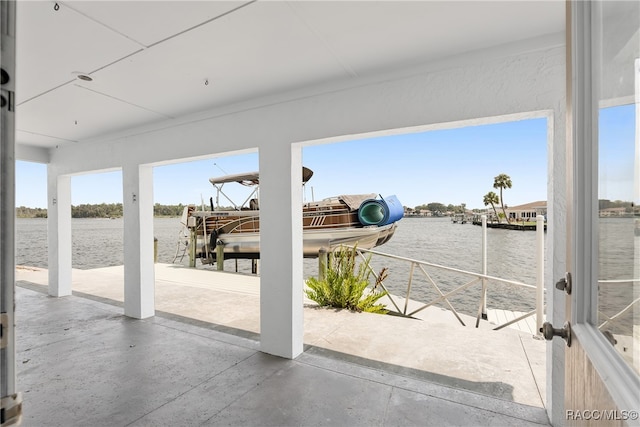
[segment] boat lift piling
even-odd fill
[[[190,240],[188,245],[189,249],[189,267],[196,268],[196,256],[197,234],[196,227],[190,228]],[[216,252],[216,271],[224,271],[224,244],[221,240],[217,240],[215,248]],[[251,274],[258,274],[258,259],[251,259]],[[235,270],[238,272],[238,267],[237,260],[236,258]]]
[[[194,268],[196,267],[196,244],[197,240],[196,231],[196,217],[188,217],[187,222],[187,226],[189,230],[190,235],[189,248],[189,267]]]
[[[154,264],[157,263],[158,257],[158,238],[156,237],[154,237]]]
[[[216,245],[216,263],[217,271],[224,271],[224,244],[221,240],[217,240]]]
[[[321,281],[325,279],[328,266],[328,253],[326,248],[322,247],[319,250],[319,254],[318,258],[319,262],[319,270],[318,277],[319,281]]]

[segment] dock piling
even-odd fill
[[[154,237],[154,263],[157,263],[158,255],[158,238],[156,237]]]
[[[224,269],[224,245],[222,241],[218,240],[216,243],[216,257],[217,271],[223,271]]]

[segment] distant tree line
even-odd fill
[[[440,215],[444,215],[448,212],[457,213],[465,213],[466,209],[466,205],[463,203],[459,205],[448,204],[448,205],[438,202],[431,202],[431,203],[419,205],[413,209],[417,212],[427,210],[432,212],[436,216]]]
[[[16,208],[16,217],[21,218],[47,218],[47,210],[42,208],[29,208],[22,206]]]
[[[174,217],[181,216],[183,212],[185,205],[181,204],[175,205],[162,205],[157,202],[154,206],[154,216],[170,217]]]
[[[118,218],[123,216],[123,207],[122,203],[104,204],[83,204],[71,207],[71,214],[72,218]],[[154,216],[167,217],[176,217],[182,215],[183,210],[185,205],[181,204],[177,205],[162,205],[157,202],[154,206]],[[21,218],[47,218],[47,209],[41,208],[29,208],[22,206],[16,208],[16,217]]]
[[[76,206],[72,206],[72,218],[114,218],[123,216],[123,208],[121,203],[113,204],[83,204]],[[431,211],[435,215],[446,215],[447,212],[452,213],[464,213],[466,209],[465,204],[456,205],[450,204],[446,205],[439,202],[433,202],[416,206],[414,209],[417,212],[427,210]],[[181,216],[185,205],[181,204],[175,205],[164,205],[157,203],[154,206],[154,216],[161,217],[177,217]],[[30,208],[22,206],[16,208],[16,217],[21,218],[47,218],[47,209],[41,208]],[[629,211],[632,211],[633,203],[619,200],[613,201],[602,199],[599,202],[599,210],[606,209],[624,207]],[[493,193],[497,197],[493,198],[488,198],[485,194],[485,206],[489,204],[493,205],[499,203],[499,197]],[[473,209],[474,212],[480,212],[480,209]],[[232,209],[231,207],[220,209]]]
[[[72,218],[109,218],[122,217],[123,213],[123,208],[122,203],[104,204],[83,204],[75,206],[71,205],[71,214]]]

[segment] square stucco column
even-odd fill
[[[286,145],[282,147],[272,147],[260,151],[260,243],[261,265],[260,293],[261,348],[263,352],[287,358],[294,358],[303,352],[303,306],[302,203],[302,176],[301,147]]]
[[[142,320],[155,315],[155,277],[153,251],[153,180],[152,167],[144,165],[130,165],[123,168],[124,252],[124,315]]]
[[[59,176],[52,168],[48,166],[48,211],[47,228],[48,250],[48,291],[49,295],[57,297],[71,295],[72,291],[72,240],[71,217],[71,176]]]

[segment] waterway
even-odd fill
[[[393,238],[386,244],[376,249],[382,252],[474,272],[481,272],[481,227],[465,224],[454,224],[447,218],[410,218],[401,221]],[[72,219],[72,267],[80,269],[89,269],[123,264],[123,218],[110,219]],[[521,232],[505,230],[488,229],[488,274],[535,285],[535,232]],[[27,265],[47,268],[46,219],[17,219],[17,265]],[[173,263],[176,255],[183,253],[178,242],[185,239],[180,235],[181,227],[178,218],[154,218],[154,235],[158,240],[158,263]],[[529,310],[534,308],[535,296],[534,291],[506,286],[494,283],[489,293],[489,305],[516,310]],[[391,292],[404,295],[409,277],[409,264],[375,256],[370,263],[376,271],[387,268],[389,276],[385,282]],[[448,274],[438,269],[428,268],[427,272],[444,293],[469,280],[469,276]],[[426,301],[436,296],[436,290],[421,272],[416,271],[413,276],[411,298]],[[455,308],[468,314],[476,313],[480,289],[479,285],[474,287],[451,300]],[[317,259],[305,259],[305,277],[317,274]],[[251,267],[249,260],[237,260],[238,271],[248,273]],[[226,260],[225,270],[236,271],[236,260]],[[180,255],[176,262],[188,265],[188,254],[180,262]]]
[[[452,223],[449,218],[405,218],[399,224],[395,235],[387,244],[375,249],[381,252],[478,273],[482,271],[482,227],[466,224]],[[89,269],[123,264],[123,219],[72,219],[72,267],[80,269]],[[536,278],[536,233],[532,231],[519,231],[496,229],[487,229],[488,275],[534,285]],[[16,264],[47,268],[46,219],[17,219]],[[413,273],[411,299],[428,302],[439,295],[431,280],[445,293],[471,280],[470,276],[449,273],[433,267],[426,267],[428,278],[417,268]],[[488,307],[524,311],[535,309],[535,290],[489,282]],[[158,240],[158,263],[173,263],[180,240],[184,241],[180,234],[181,226],[178,218],[155,218],[154,223],[154,235]],[[392,293],[405,296],[409,275],[409,264],[376,256],[372,258],[371,265],[377,271],[386,268],[389,273],[385,283]],[[611,219],[600,224],[608,228],[606,234],[616,247],[610,258],[618,260],[621,253],[634,254],[633,238],[627,239],[628,229],[620,226],[622,220]],[[473,316],[477,313],[481,288],[475,285],[459,295],[451,298],[451,302],[457,310]],[[305,259],[304,276],[317,275],[317,259]],[[238,272],[250,273],[251,264],[249,260],[237,260]],[[236,270],[236,260],[226,260],[225,271]],[[614,307],[629,303],[629,295],[625,294]],[[177,263],[188,264],[187,254]]]

